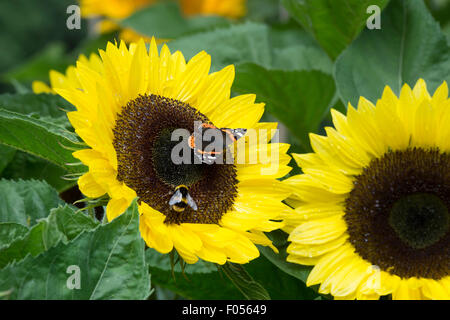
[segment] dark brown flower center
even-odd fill
[[[175,146],[182,143],[182,139],[173,141],[172,134],[176,129],[184,129],[191,133],[194,131],[194,122],[211,123],[208,118],[187,104],[176,100],[154,95],[143,95],[129,102],[118,116],[114,130],[114,147],[116,151],[118,160],[118,180],[123,182],[137,193],[139,199],[166,216],[165,223],[218,223],[223,215],[232,207],[237,193],[237,176],[234,164],[195,164],[192,151],[188,147],[191,163],[174,163],[172,151]],[[181,212],[174,211],[168,203],[178,185],[186,185],[199,209],[195,210],[188,206]]]
[[[441,199],[433,194],[425,193],[418,193],[406,196],[398,200],[392,207],[389,218],[389,223],[402,241],[414,249],[421,249],[426,248],[434,244],[444,237],[448,231],[450,218],[448,209]]]
[[[440,279],[450,274],[450,153],[441,153],[438,149],[426,150],[419,147],[402,151],[387,152],[383,157],[373,160],[354,181],[354,187],[346,201],[346,212],[344,217],[348,227],[349,239],[358,254],[364,259],[386,271],[404,278],[416,277]]]

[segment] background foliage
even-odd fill
[[[221,267],[204,262],[182,267],[177,263],[172,273],[170,257],[146,248],[138,232],[139,219],[135,203],[119,218],[109,223],[102,222],[102,209],[89,209],[79,212],[75,202],[83,197],[76,188],[76,177],[86,168],[69,165],[75,161],[71,154],[81,143],[71,128],[64,111],[74,107],[57,96],[46,94],[35,95],[31,91],[31,81],[38,80],[48,81],[48,71],[53,69],[63,72],[81,53],[88,54],[106,46],[106,42],[117,39],[117,33],[99,35],[91,30],[92,21],[82,20],[81,30],[67,30],[66,25],[68,0],[52,0],[30,1],[0,1],[0,78],[0,297],[7,299],[319,299],[316,288],[307,288],[304,283],[311,269],[286,262],[287,235],[280,231],[269,234],[281,253],[276,254],[269,248],[260,248],[261,257],[244,266],[226,265]],[[331,107],[344,111],[348,102],[356,105],[360,95],[374,101],[387,84],[398,94],[403,83],[414,84],[418,78],[425,78],[432,91],[444,80],[450,81],[450,0],[247,0],[248,14],[238,21],[216,16],[185,17],[175,2],[168,1],[142,9],[125,19],[116,21],[118,25],[132,29],[146,36],[170,39],[169,49],[181,50],[188,59],[203,49],[212,55],[212,70],[218,70],[229,64],[236,65],[236,79],[232,89],[234,94],[255,93],[258,100],[267,103],[265,119],[277,119],[285,130],[284,139],[292,145],[290,152],[307,152],[311,150],[308,139],[309,132],[322,133],[324,126],[330,125],[329,112]],[[67,275],[66,268],[70,265],[78,265],[90,272],[82,275],[81,290],[69,290],[66,285]],[[380,30],[370,30],[365,27],[368,16],[366,8],[374,3],[382,9]]]

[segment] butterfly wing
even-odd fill
[[[212,164],[216,162],[217,158],[217,154],[212,152],[208,152],[199,148],[194,142],[201,140],[203,136],[202,135],[203,130],[212,129],[216,129],[221,131],[223,135],[223,151],[230,145],[245,135],[248,129],[240,128],[233,129],[229,128],[224,128],[218,129],[212,125],[207,124],[203,123],[198,128],[197,134],[199,132],[201,133],[197,137],[195,132],[190,140],[190,146],[194,151],[194,155],[203,163],[208,164]]]
[[[217,158],[217,156],[213,154],[205,153],[204,155],[203,153],[203,158],[202,162],[206,164],[211,164],[215,163],[215,162]]]
[[[198,149],[194,149],[194,154],[201,162],[202,163],[209,164],[213,164],[215,161],[217,157],[216,155],[210,153],[204,152]]]
[[[246,134],[247,130],[247,129],[242,128],[239,128],[235,129],[230,129],[230,130],[233,135],[235,139],[236,140],[237,140],[241,138]]]
[[[247,130],[248,129],[240,128],[233,129],[229,128],[221,128],[221,129],[225,134],[226,132],[225,144],[225,148],[229,146],[233,143],[241,138],[246,134]]]

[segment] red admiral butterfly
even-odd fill
[[[248,129],[239,128],[235,129],[227,128],[218,128],[211,124],[203,123],[199,125],[199,126],[189,138],[188,142],[190,148],[194,150],[194,153],[202,163],[211,164],[215,162],[218,156],[222,155],[228,146],[244,136]],[[203,135],[203,130],[216,130],[213,132],[209,132],[205,135]],[[219,136],[222,138],[221,141],[215,141],[215,137]],[[212,137],[211,141],[205,142],[207,136]],[[212,145],[216,148],[211,148]],[[221,143],[220,146],[216,144]],[[197,134],[200,133],[200,136]]]

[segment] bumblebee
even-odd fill
[[[188,192],[188,187],[184,185],[180,185],[175,188],[175,192],[174,193],[169,201],[169,204],[174,211],[178,212],[182,212],[187,208],[185,207],[190,206],[195,212],[198,208],[195,202]]]

